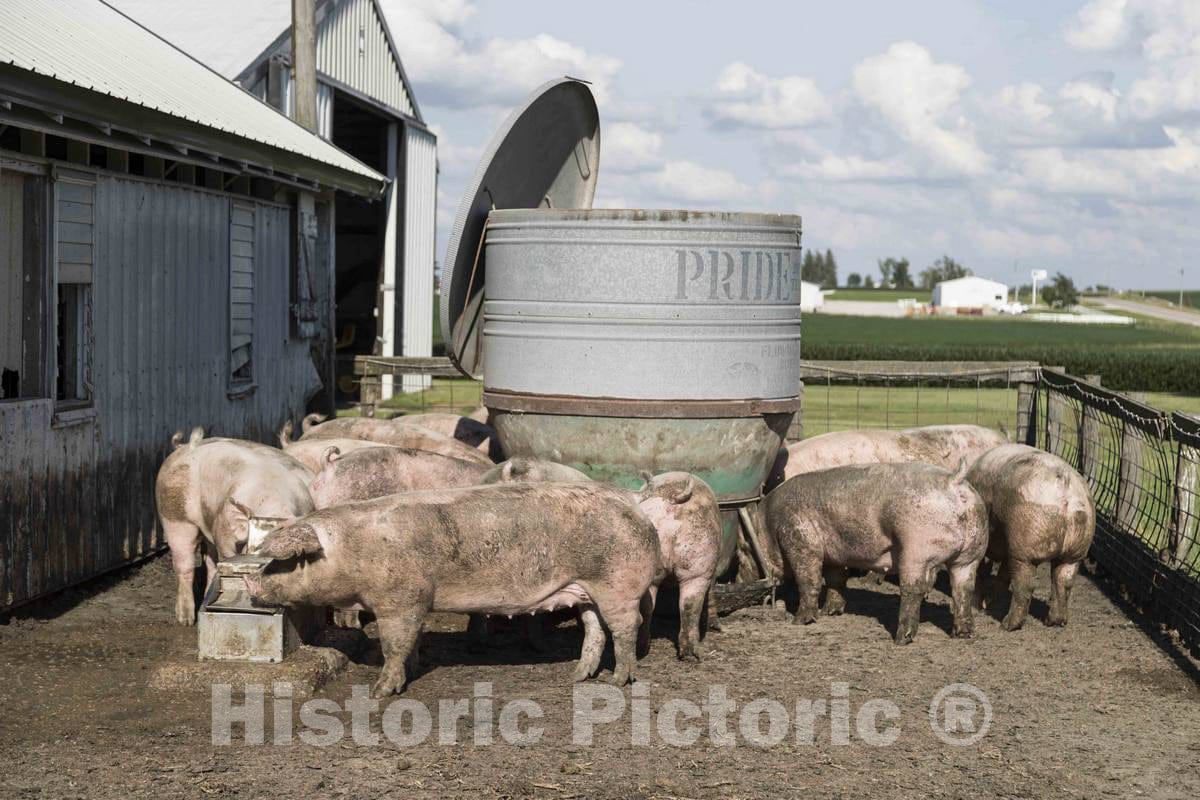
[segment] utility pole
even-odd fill
[[[1181,266],[1179,270],[1180,277],[1179,298],[1179,306],[1182,308],[1184,304],[1184,268]]]
[[[316,95],[317,91],[315,62],[316,48],[315,0],[292,0],[292,37],[293,65],[295,80],[295,121],[315,134],[317,128]]]

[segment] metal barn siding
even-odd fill
[[[151,552],[162,544],[155,517],[153,482],[173,431],[201,424],[209,434],[270,440],[286,418],[301,416],[307,396],[320,385],[305,341],[289,339],[289,208],[258,201],[255,237],[255,282],[261,302],[255,303],[253,364],[255,392],[235,400],[229,397],[228,285],[231,196],[171,184],[99,175],[96,186],[96,256],[93,306],[94,418],[54,421],[54,400],[0,402],[0,512],[0,610],[72,584]]]
[[[403,285],[402,350],[404,356],[428,356],[432,354],[433,305],[434,291],[437,161],[435,136],[426,130],[405,124],[405,173]],[[429,376],[412,375],[403,377],[402,389],[406,392],[415,391],[430,385]]]
[[[378,14],[373,0],[345,0],[333,5],[325,16],[318,22],[316,67],[319,73],[327,76],[411,117],[417,116],[398,64],[393,57],[383,22]]]

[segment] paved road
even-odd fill
[[[1200,327],[1200,313],[1193,311],[1165,307],[1157,305],[1122,299],[1108,298],[1101,301],[1104,307],[1145,315],[1168,321]]]

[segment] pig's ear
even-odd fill
[[[671,502],[676,505],[685,503],[690,500],[694,492],[695,484],[695,478],[689,475],[685,483],[680,488],[671,498]]]
[[[307,433],[316,425],[324,421],[326,417],[323,414],[313,413],[305,416],[302,421],[302,432]]]
[[[649,488],[650,485],[653,479],[653,473],[648,470],[642,470],[637,474],[643,481],[645,485],[643,488]]]
[[[178,449],[182,445],[183,437],[183,430],[176,430],[169,441],[173,449]]]
[[[286,448],[290,442],[294,427],[292,420],[288,418],[283,425],[279,433],[279,441],[281,447]]]
[[[329,446],[324,452],[322,460],[327,467],[340,458],[341,454],[340,448],[336,446]]]
[[[284,560],[321,552],[323,548],[314,528],[307,524],[282,526],[266,536],[257,549],[258,554],[265,555],[277,560]]]

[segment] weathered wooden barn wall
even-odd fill
[[[229,285],[231,196],[180,185],[100,174],[95,191],[95,264],[93,280],[94,417],[55,422],[53,399],[0,402],[0,611],[155,551],[162,544],[155,517],[153,484],[173,431],[201,424],[211,434],[270,440],[286,418],[302,415],[306,398],[320,386],[305,340],[289,339],[289,208],[255,201],[253,392],[230,397]]]

